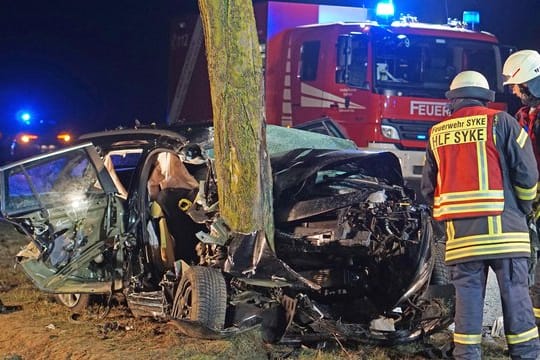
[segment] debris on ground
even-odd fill
[[[113,321],[111,322],[107,322],[102,325],[101,324],[98,328],[98,336],[102,339],[107,339],[109,333],[115,331],[128,331],[133,330],[134,327],[131,325],[124,325],[120,323],[117,321]]]
[[[22,309],[22,306],[17,306],[19,305],[13,306],[7,306],[3,304],[1,300],[0,301],[0,314],[5,313],[10,313],[16,311],[18,311]]]
[[[501,337],[505,336],[504,329],[504,324],[503,317],[501,316],[494,321],[491,331],[491,336],[495,338],[497,337]]]

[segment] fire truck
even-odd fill
[[[332,119],[358,147],[378,151],[392,151],[400,158],[405,178],[418,179],[421,174],[424,154],[429,128],[449,114],[444,94],[454,76],[462,70],[476,70],[485,75],[496,94],[496,101],[489,106],[506,110],[504,89],[502,84],[501,71],[505,51],[493,34],[468,28],[462,21],[453,21],[446,24],[432,24],[422,23],[412,16],[404,16],[392,21],[387,17],[381,20],[371,20],[371,9],[274,1],[264,1],[253,4],[264,65],[265,107],[267,123],[288,126],[297,126],[315,119]],[[171,70],[169,123],[212,121],[210,94],[200,19],[197,15],[177,20],[172,30],[171,43]]]

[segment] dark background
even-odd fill
[[[24,109],[32,112],[35,118],[74,123],[82,131],[116,127],[120,125],[131,126],[136,118],[145,123],[165,121],[167,109],[168,54],[169,26],[175,15],[196,9],[196,1],[190,0],[115,0],[73,1],[0,0],[0,121],[3,128],[15,122],[17,111]],[[502,43],[511,44],[519,48],[540,48],[539,28],[540,0],[449,0],[445,1],[425,0],[394,0],[397,13],[408,13],[418,16],[420,21],[444,23],[448,17],[461,19],[463,10],[480,10],[481,29],[494,33]],[[318,1],[317,3],[374,7],[375,1]]]

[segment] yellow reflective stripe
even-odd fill
[[[519,334],[514,334],[512,335],[508,334],[506,335],[507,343],[510,344],[516,344],[526,342],[536,338],[538,338],[538,329],[535,325],[535,327],[529,330]]]
[[[480,344],[481,342],[481,334],[466,334],[454,333],[453,339],[455,343],[463,344],[468,345]]]
[[[487,244],[508,243],[521,242],[529,244],[529,234],[522,232],[507,232],[509,233],[493,234],[482,234],[463,237],[447,239],[446,249],[450,249],[450,250],[463,247]]]
[[[488,216],[487,218],[488,230],[488,234],[493,234],[495,233],[494,228],[495,225],[493,220],[493,216]]]
[[[446,220],[446,225],[447,241],[454,239],[455,235],[455,231],[454,224],[452,220],[448,220],[447,222]]]
[[[487,217],[488,225],[488,234],[493,235],[501,234],[502,232],[502,223],[501,216],[489,216]]]
[[[440,157],[438,152],[436,148],[432,146],[432,152],[435,159],[436,165],[437,163],[437,168],[440,169]],[[441,172],[439,171],[437,171],[437,186],[440,187],[441,182],[442,184],[441,176]],[[432,138],[430,136],[430,143]]]
[[[484,190],[482,191],[476,191],[456,192],[441,194],[434,199],[434,205],[436,206],[441,204],[445,202],[468,201],[480,200],[483,199],[504,200],[504,190]]]
[[[494,126],[493,125],[491,129],[492,131],[492,135],[493,141],[495,145],[497,144],[496,127]],[[498,118],[497,115],[494,115],[493,119],[492,124],[496,124],[498,122]]]
[[[533,307],[534,316],[537,318],[540,318],[540,308]]]
[[[502,212],[504,209],[504,202],[488,202],[484,203],[474,203],[451,205],[446,205],[433,209],[433,216],[437,218],[444,215],[459,214],[467,213],[484,212]]]
[[[476,144],[477,152],[477,163],[479,187],[477,188],[481,191],[485,191],[489,189],[488,178],[488,168],[489,168],[487,160],[486,149],[486,141],[481,141]]]
[[[514,186],[514,189],[518,198],[521,200],[533,200],[536,198],[537,194],[537,185],[536,183],[533,187],[529,188],[523,188],[518,186]]]
[[[520,148],[523,148],[525,145],[528,135],[526,131],[522,128],[516,140],[516,141]]]
[[[452,250],[446,250],[445,256],[445,260],[448,261],[470,257],[477,257],[487,255],[505,254],[518,253],[530,253],[530,245],[522,243],[512,243],[510,244],[502,244],[488,245],[476,246]]]

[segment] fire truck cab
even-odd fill
[[[421,23],[411,16],[404,16],[395,21],[383,23],[369,19],[369,9],[324,5],[267,1],[254,3],[258,32],[264,61],[266,122],[290,127],[325,116],[339,124],[344,133],[361,148],[394,152],[400,157],[404,177],[417,180],[421,174],[428,132],[432,125],[449,115],[444,94],[454,76],[464,70],[476,70],[485,75],[497,96],[491,107],[505,109],[501,70],[503,60],[497,38],[492,34],[470,30],[460,23],[438,25]],[[173,30],[171,68],[173,79],[169,122],[187,122],[211,119],[210,97],[203,50],[196,49],[196,21],[192,20],[180,25],[180,21]],[[203,82],[199,77],[203,72],[207,78]],[[182,47],[178,39],[184,39]]]

